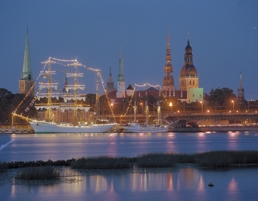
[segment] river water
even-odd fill
[[[200,201],[209,200],[258,200],[258,181],[255,175],[258,175],[258,167],[251,168],[217,169],[209,170],[191,166],[182,167],[167,169],[148,169],[119,171],[81,172],[70,181],[50,184],[41,184],[19,183],[15,182],[13,176],[17,170],[12,170],[7,173],[0,173],[0,198],[4,200],[196,200]],[[88,134],[5,134],[0,135],[0,162],[18,161],[55,160],[94,156],[125,156],[130,157],[145,153],[166,152],[189,153],[203,152],[215,150],[258,150],[258,133],[254,132],[229,132],[227,133],[152,133],[147,134],[141,133],[130,134],[122,133]],[[209,187],[208,182],[213,182],[215,187]]]

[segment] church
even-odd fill
[[[168,35],[166,51],[166,62],[164,68],[164,72],[165,74],[163,80],[163,92],[165,97],[173,97],[179,100],[184,101],[188,103],[195,102],[199,102],[203,101],[203,98],[204,92],[203,88],[199,88],[199,79],[197,71],[194,65],[193,64],[193,60],[192,47],[190,46],[190,42],[188,38],[187,45],[185,48],[184,60],[184,64],[181,69],[179,79],[179,88],[180,89],[176,90],[174,83],[172,63],[172,59],[170,47],[170,36]]]
[[[153,96],[153,97],[157,98],[163,95],[166,98],[172,98],[180,100],[180,101],[189,103],[194,102],[202,102],[203,100],[204,92],[203,88],[199,88],[199,78],[197,70],[193,64],[193,59],[192,48],[190,45],[190,40],[188,39],[185,49],[184,59],[184,63],[181,69],[179,79],[179,87],[177,90],[174,83],[173,72],[172,59],[170,43],[170,37],[168,32],[165,61],[164,70],[163,85],[161,90],[156,89],[152,87],[146,90],[140,91],[135,92],[137,97],[140,97],[146,95],[146,93]],[[119,63],[119,72],[118,76],[117,89],[115,89],[110,67],[110,72],[108,81],[106,86],[106,90],[111,101],[112,102],[118,101],[119,99],[128,97],[133,95],[134,90],[130,84],[125,90],[125,82],[123,70],[124,69],[123,65],[123,61],[122,54],[120,54]]]

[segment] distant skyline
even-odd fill
[[[242,72],[245,100],[258,99],[257,81],[258,69],[257,59],[258,45],[258,0],[195,0],[132,0],[128,1],[124,0],[79,0],[75,1],[67,0],[47,0],[41,1],[27,0],[23,1],[9,0],[0,2],[0,20],[1,24],[0,41],[0,53],[1,69],[0,88],[5,88],[14,93],[19,93],[19,79],[21,78],[27,26],[29,27],[29,35],[31,62],[34,79],[42,68],[41,62],[47,60],[48,56],[64,59],[76,59],[87,66],[101,69],[104,80],[108,80],[110,66],[112,70],[113,80],[116,87],[118,72],[118,64],[121,48],[124,61],[124,70],[126,89],[128,85],[148,83],[162,85],[164,73],[165,56],[169,23],[173,72],[176,90],[179,88],[178,78],[184,62],[184,49],[187,45],[188,35],[193,51],[193,62],[198,72],[200,82],[199,86],[207,93],[212,89],[227,87],[233,89],[236,96],[239,85],[240,72]]]

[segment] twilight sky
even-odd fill
[[[148,82],[154,85],[158,84],[162,85],[164,73],[165,54],[168,31],[168,24],[170,24],[170,30],[173,74],[177,90],[179,86],[178,81],[180,70],[183,65],[184,49],[187,43],[188,33],[190,31],[190,41],[193,51],[193,61],[199,75],[200,86],[207,93],[218,87],[227,87],[233,89],[236,95],[239,84],[240,70],[242,74],[246,100],[258,99],[257,79],[258,73],[257,59],[258,45],[258,0],[252,0],[68,0],[25,0],[21,1],[7,0],[0,2],[0,55],[1,67],[0,88],[5,88],[14,93],[18,93],[22,69],[27,24],[29,28],[29,36],[31,59],[34,79],[43,67],[40,62],[45,61],[50,56],[65,59],[76,59],[87,66],[101,69],[103,78],[107,81],[110,67],[112,68],[113,79],[116,85],[118,73],[118,62],[121,45],[124,62],[124,70],[126,86]]]

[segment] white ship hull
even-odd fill
[[[87,126],[80,126],[64,125],[58,124],[51,122],[37,121],[33,121],[29,123],[33,128],[35,133],[102,133],[107,132],[116,125],[116,123],[102,124],[95,124]]]
[[[128,124],[129,125],[123,127],[123,131],[126,133],[156,133],[165,132],[169,132],[169,126],[155,126],[147,125],[141,126],[140,124],[136,123],[132,123]]]

